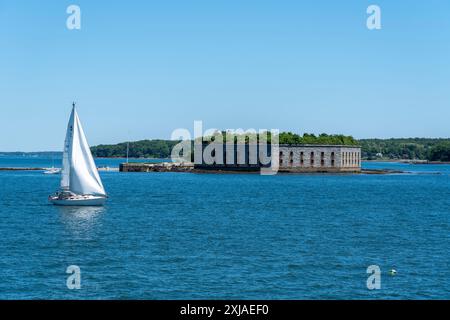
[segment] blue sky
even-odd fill
[[[16,151],[61,150],[72,100],[77,101],[79,114],[91,145],[149,138],[168,138],[175,128],[193,129],[193,120],[203,120],[205,128],[274,128],[299,132],[350,134],[357,138],[376,137],[450,137],[450,0],[412,1],[366,1],[362,0],[328,1],[245,0],[53,1],[0,0],[0,151]],[[366,8],[371,4],[380,5],[382,12],[382,30],[366,29]],[[71,4],[80,5],[82,30],[67,30],[66,25],[66,8]]]

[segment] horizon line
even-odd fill
[[[358,141],[361,140],[398,140],[419,139],[425,139],[446,140],[450,140],[450,137],[392,137],[388,138],[353,138]],[[50,150],[30,151],[24,151],[20,150],[12,151],[4,151],[0,150],[0,154],[23,153],[61,153],[61,150]],[[101,145],[114,145],[121,144],[129,142],[131,143],[141,141],[150,141],[154,140],[171,141],[181,141],[179,140],[168,139],[156,138],[150,139],[132,140],[114,143],[102,144],[97,144],[89,147],[95,147]]]

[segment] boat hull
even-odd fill
[[[43,172],[45,174],[60,174],[61,171],[59,170],[48,170]]]
[[[84,197],[69,199],[60,199],[56,197],[53,197],[49,199],[50,202],[55,205],[62,206],[102,206],[106,203],[106,198],[104,197],[99,197],[91,196],[89,197]]]

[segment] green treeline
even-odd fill
[[[393,139],[362,139],[358,141],[362,149],[362,157],[366,159],[403,159],[418,160],[441,161],[450,161],[450,139],[415,138],[399,139],[391,138]]]
[[[171,152],[172,148],[180,141],[164,140],[140,140],[142,141],[130,142],[129,145],[129,157],[134,158],[166,158],[170,157]],[[126,157],[127,153],[127,142],[111,145],[100,145],[92,147],[91,150],[95,157]]]
[[[320,144],[343,145],[360,145],[362,149],[362,157],[365,159],[402,159],[419,160],[442,161],[450,161],[450,139],[413,138],[399,139],[365,139],[357,140],[350,136],[321,134],[320,135],[308,134],[299,135],[291,132],[281,132],[279,138],[279,144]],[[129,143],[129,157],[134,158],[169,158],[172,148],[180,141],[164,140],[143,140]],[[127,142],[113,145],[99,145],[91,148],[92,152],[95,157],[125,157],[127,150]]]
[[[358,145],[358,141],[351,136],[337,135],[330,135],[323,133],[317,136],[313,134],[306,133],[302,135],[297,134],[290,132],[281,132],[278,137],[279,141],[279,144],[316,144],[339,145]],[[233,138],[235,143],[239,141],[243,141],[244,139],[247,144],[250,140],[254,142],[259,141],[261,135],[257,134],[243,134],[241,135],[232,135],[231,138]],[[265,139],[270,143],[272,139],[271,133],[267,132],[263,137]],[[223,142],[227,142],[227,132],[223,131],[224,132],[216,132],[222,135]],[[203,137],[204,141],[211,141],[215,140],[214,135],[212,136]],[[239,140],[240,137],[243,140]]]
[[[303,136],[294,133],[288,132],[282,132],[279,136],[279,144],[316,144],[339,145],[358,145],[358,141],[351,136],[340,135],[330,135],[323,133],[317,136],[313,134],[304,133]]]
[[[134,158],[169,158],[172,148],[180,141],[164,140],[140,140],[142,141],[130,142],[129,145],[129,157]],[[279,144],[328,144],[351,145],[356,145],[359,143],[350,136],[321,134],[317,136],[313,134],[305,134],[302,136],[289,132],[282,132],[279,136]],[[100,145],[92,147],[91,150],[95,157],[126,157],[127,151],[127,142],[111,145]],[[267,141],[271,140],[270,134]],[[224,141],[226,136],[223,132]],[[246,141],[248,142],[248,137],[246,137]]]

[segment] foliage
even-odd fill
[[[142,141],[130,142],[129,145],[129,157],[134,158],[169,158],[172,148],[180,141],[164,140],[140,140]],[[127,151],[127,142],[117,144],[113,145],[99,145],[91,148],[92,153],[96,157],[126,157]]]
[[[164,140],[141,140],[143,141],[129,142],[129,157],[134,158],[166,158],[170,157],[172,148],[180,141]],[[305,134],[302,136],[289,132],[284,133],[280,133],[279,139],[279,143],[284,144],[289,144],[293,143],[298,144],[323,144],[356,145],[357,141],[351,137],[340,135],[332,135],[322,134],[318,136],[311,134]],[[95,157],[126,157],[127,149],[127,143],[123,142],[115,145],[100,145],[90,148]],[[226,140],[226,135],[224,131],[223,134],[224,140]],[[271,141],[270,134],[267,141]],[[248,142],[249,138],[245,137],[246,142]],[[237,137],[234,137],[236,142]]]
[[[392,159],[400,159],[441,161],[440,160],[446,158],[446,152],[449,148],[450,143],[450,139],[413,138],[406,139],[363,139],[358,141],[362,148],[362,157],[368,159],[375,159],[379,158]]]
[[[436,145],[431,148],[428,156],[429,160],[434,161],[442,161],[449,162],[450,160],[450,141],[442,141]]]
[[[351,136],[347,136],[339,134],[340,135],[330,135],[323,133],[317,136],[313,134],[306,133],[301,136],[297,134],[290,132],[282,132],[279,136],[279,144],[314,144],[337,145],[358,145],[358,141]]]

